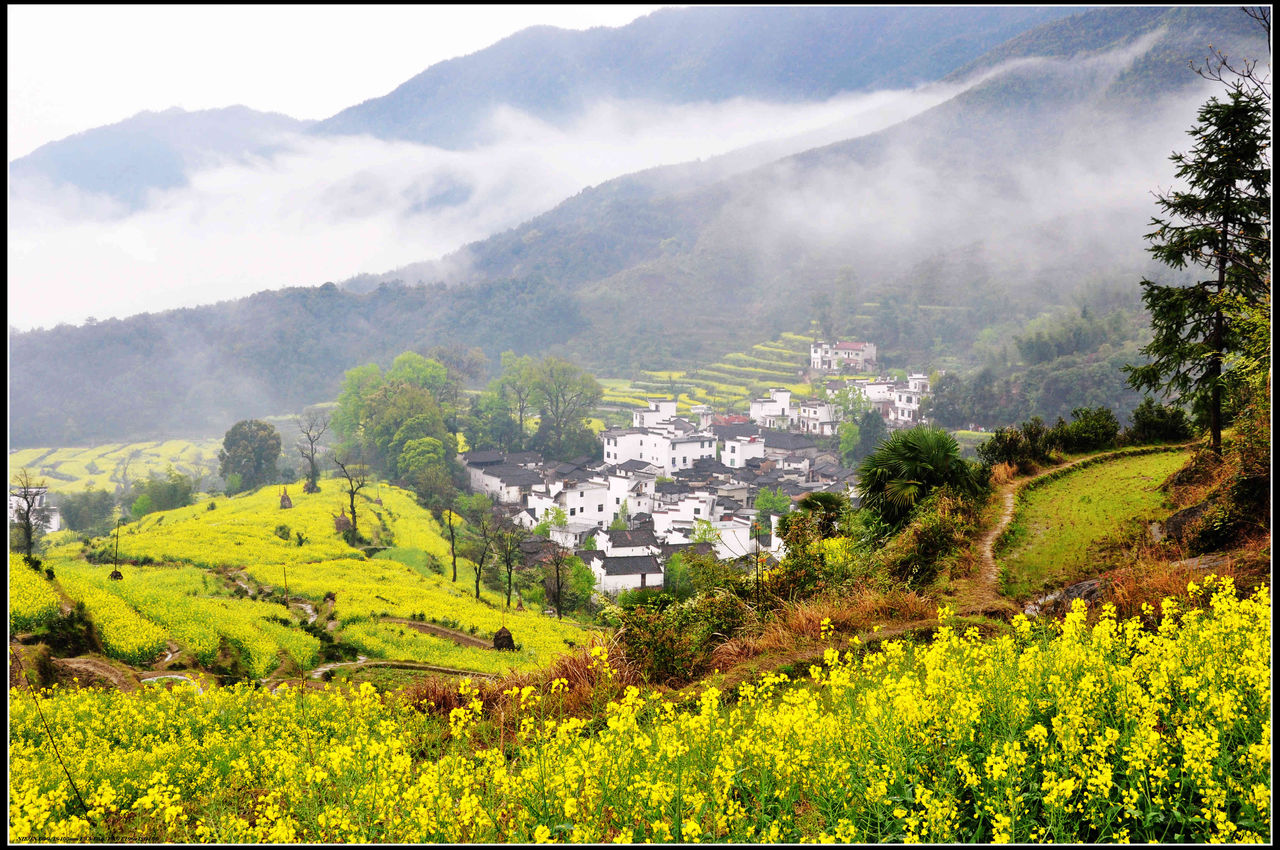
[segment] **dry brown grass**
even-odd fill
[[[1183,560],[1157,560],[1145,555],[1126,566],[1110,570],[1102,575],[1106,600],[1114,604],[1121,619],[1143,615],[1143,605],[1149,605],[1158,615],[1163,598],[1172,597],[1186,602],[1190,599],[1187,588],[1191,581],[1201,585],[1208,574],[1233,579],[1238,592],[1245,594],[1270,580],[1270,535],[1265,535],[1230,553],[1222,553],[1221,563],[1215,558],[1207,568],[1189,565]],[[1205,603],[1202,598],[1197,604]]]
[[[1001,462],[993,467],[991,475],[991,483],[994,485],[1003,485],[1013,480],[1017,477],[1018,469],[1016,465],[1008,462]]]
[[[933,619],[936,615],[936,606],[932,601],[914,591],[898,590],[881,591],[870,588],[863,588],[851,593],[835,594],[785,604],[755,635],[741,635],[723,643],[712,652],[711,661],[717,669],[726,670],[762,654],[775,653],[786,654],[801,646],[822,642],[822,623],[828,620],[833,634],[850,635],[871,630],[874,626]]]
[[[616,637],[592,637],[590,642],[570,653],[558,657],[549,668],[527,673],[511,674],[500,679],[474,682],[485,715],[494,719],[515,718],[514,703],[519,700],[502,692],[533,685],[541,694],[548,695],[552,681],[563,679],[566,683],[563,691],[556,695],[558,709],[569,715],[578,715],[597,704],[603,694],[610,699],[620,695],[628,685],[642,685],[642,679],[636,666],[627,660]],[[427,678],[400,691],[400,697],[420,710],[446,718],[452,709],[463,706],[466,701],[459,694],[457,677],[438,676]],[[610,677],[590,653],[597,645],[608,649],[609,667],[613,672]]]

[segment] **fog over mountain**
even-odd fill
[[[597,371],[624,375],[637,368],[686,367],[807,323],[824,296],[846,327],[873,327],[896,356],[955,367],[972,366],[1047,309],[1136,302],[1137,279],[1151,268],[1143,237],[1154,209],[1151,193],[1174,182],[1169,152],[1184,149],[1196,109],[1215,88],[1186,68],[1213,43],[1236,55],[1262,54],[1237,9],[1092,10],[1038,27],[982,56],[959,59],[939,82],[784,103],[739,97],[707,103],[598,99],[571,120],[505,106],[488,113],[485,140],[451,149],[417,142],[299,132],[271,152],[192,171],[185,186],[153,190],[138,212],[89,201],[66,186],[12,187],[10,281],[45,300],[66,300],[56,285],[69,268],[81,279],[126,280],[138,293],[76,306],[100,316],[200,303],[296,284],[217,305],[11,336],[12,401],[25,412],[12,431],[14,445],[114,438],[145,433],[218,433],[238,417],[290,410],[334,396],[344,368],[435,345],[479,346],[494,360],[502,350],[562,353]]]
[[[310,285],[434,257],[524,221],[589,185],[640,169],[705,157],[842,123],[840,131],[756,152],[752,165],[810,146],[874,130],[940,102],[956,89],[920,89],[1009,37],[1069,11],[1060,9],[910,9],[839,7],[802,9],[700,8],[662,10],[624,27],[571,31],[535,26],[477,53],[433,66],[388,94],[313,124],[238,107],[190,113],[175,109],[138,116],[50,144],[10,164],[10,278],[15,284],[9,322],[20,329],[206,303],[288,285]]]
[[[11,186],[10,276],[24,287],[15,292],[10,322],[21,327],[161,310],[238,297],[277,286],[314,284],[436,256],[520,223],[589,185],[626,173],[684,159],[713,156],[787,135],[855,121],[868,132],[937,103],[955,91],[955,87],[843,96],[817,103],[773,104],[739,99],[712,104],[671,105],[600,100],[570,125],[558,127],[503,106],[488,121],[493,142],[459,151],[365,137],[312,137],[296,133],[277,135],[271,153],[235,156],[208,153],[213,162],[187,172],[186,185],[148,188],[139,206],[36,177],[15,177]],[[768,157],[797,150],[795,144],[769,147]],[[101,286],[83,293],[81,282],[91,274]],[[38,283],[41,295],[27,299],[20,292]],[[66,300],[74,294],[77,313],[68,316]]]

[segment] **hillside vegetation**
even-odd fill
[[[377,545],[397,547],[373,560],[344,541],[333,520],[345,512],[345,501],[332,482],[324,493],[304,494],[299,486],[290,486],[293,508],[280,507],[280,489],[273,486],[232,498],[215,498],[176,510],[159,512],[120,527],[119,536],[52,546],[43,559],[54,578],[40,578],[23,564],[10,590],[11,630],[33,629],[58,619],[48,602],[63,593],[72,603],[83,603],[105,656],[144,668],[158,661],[170,643],[196,668],[259,679],[274,672],[298,674],[328,659],[324,646],[343,645],[370,658],[424,663],[443,668],[492,674],[543,667],[582,637],[580,628],[532,612],[504,610],[505,598],[485,588],[477,601],[467,580],[475,565],[462,556],[463,585],[454,584],[441,573],[450,551],[434,518],[406,492],[386,485],[358,501]],[[505,625],[516,637],[517,652],[499,653],[427,633],[428,622],[491,646],[494,633]],[[109,577],[118,557],[122,579]],[[317,610],[329,617],[313,626]]]

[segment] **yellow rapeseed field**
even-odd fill
[[[1182,612],[1171,599],[1155,632],[1107,612],[1090,628],[1081,604],[1060,624],[1039,627],[1018,616],[1011,635],[983,641],[974,629],[957,632],[946,609],[934,641],[921,647],[888,641],[877,654],[831,648],[804,680],[771,674],[728,695],[711,687],[688,701],[620,686],[588,716],[564,716],[558,708],[563,681],[510,691],[517,717],[487,718],[469,681],[461,684],[462,705],[444,722],[368,685],[353,691],[218,689],[206,692],[45,691],[39,699],[52,741],[29,692],[10,690],[10,841],[383,842],[709,841],[732,842],[1147,842],[1267,842],[1270,838],[1270,590],[1240,600],[1229,581],[1208,580],[1188,590],[1210,604]],[[52,749],[55,742],[79,793],[68,782]],[[607,668],[607,650],[597,646],[594,660]]]

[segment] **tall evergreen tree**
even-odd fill
[[[1232,299],[1255,303],[1267,295],[1270,284],[1270,130],[1268,110],[1262,98],[1235,84],[1222,102],[1213,96],[1199,111],[1196,125],[1188,133],[1197,141],[1189,154],[1173,153],[1178,178],[1187,180],[1187,189],[1157,196],[1158,206],[1169,218],[1153,218],[1149,252],[1174,270],[1196,265],[1214,274],[1185,286],[1163,285],[1143,279],[1143,300],[1152,317],[1153,339],[1141,352],[1151,358],[1147,365],[1125,367],[1134,389],[1184,393],[1200,401],[1207,412],[1212,451],[1221,454],[1223,359],[1238,347],[1238,332],[1224,306]]]

